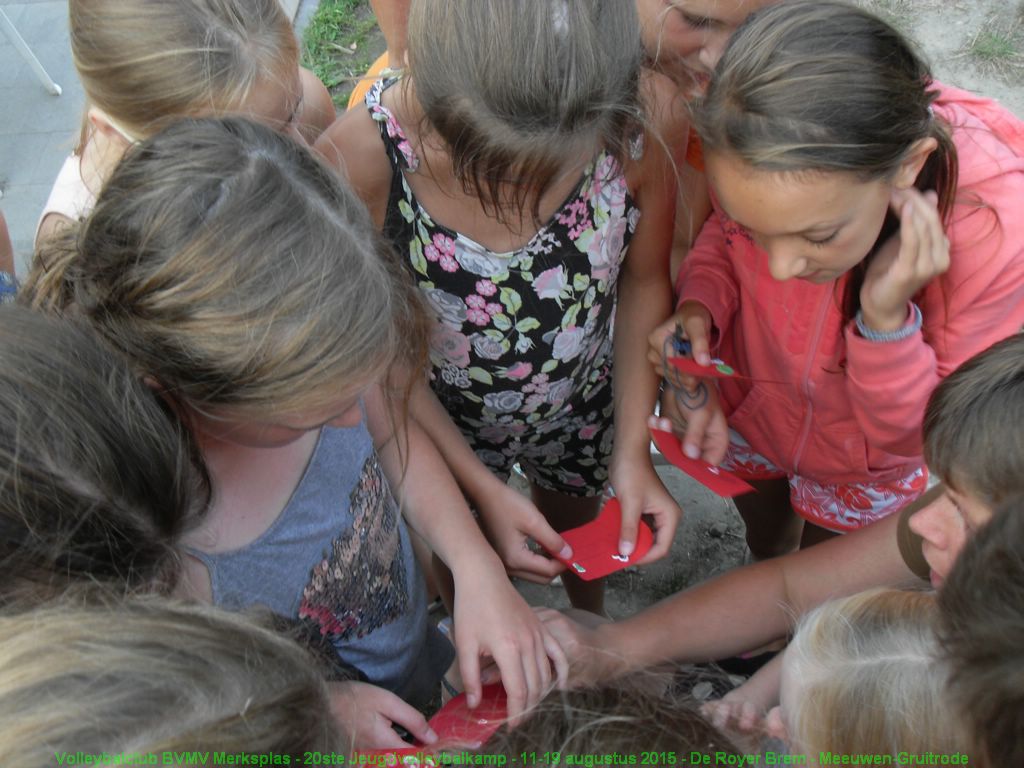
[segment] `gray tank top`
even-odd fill
[[[237,610],[260,604],[281,615],[308,620],[333,643],[341,660],[363,672],[370,681],[412,700],[433,692],[420,688],[436,686],[451,659],[427,615],[424,584],[405,527],[365,425],[347,429],[324,427],[303,477],[281,514],[260,537],[243,549],[217,554],[191,552],[208,567],[215,605]]]

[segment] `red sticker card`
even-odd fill
[[[713,359],[711,365],[706,366],[689,357],[671,357],[667,360],[675,369],[684,374],[702,378],[729,378],[740,375],[732,366],[719,359]]]
[[[466,694],[460,694],[452,699],[430,719],[429,724],[437,734],[441,745],[458,744],[468,745],[483,744],[507,721],[507,696],[502,683],[483,686],[479,705],[474,709],[468,709]]]
[[[582,526],[562,533],[562,538],[572,547],[573,555],[571,559],[555,558],[563,563],[584,581],[591,581],[625,568],[643,558],[653,545],[653,534],[650,528],[640,521],[634,552],[627,558],[619,554],[619,544],[621,528],[621,506],[617,499],[611,498],[605,504],[596,519]]]
[[[756,490],[743,480],[701,459],[691,459],[683,453],[681,442],[672,432],[651,428],[651,432],[655,445],[668,461],[720,496],[729,498]]]

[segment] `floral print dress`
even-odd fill
[[[586,169],[575,190],[523,249],[499,254],[434,221],[413,195],[404,174],[417,172],[419,160],[393,114],[380,103],[383,91],[397,80],[378,81],[366,96],[367,108],[378,125],[393,172],[383,233],[402,252],[435,320],[430,347],[434,391],[478,455],[497,475],[506,477],[516,461],[539,486],[573,495],[599,495],[605,484],[612,443],[612,333],[617,277],[641,213],[629,196],[623,170],[613,157],[602,151]]]

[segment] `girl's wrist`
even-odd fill
[[[867,340],[880,342],[897,341],[911,336],[921,328],[923,318],[920,309],[912,302],[908,302],[905,309],[900,313],[886,317],[880,317],[862,309],[858,311],[854,321],[859,335]]]
[[[881,310],[863,302],[857,314],[858,322],[858,328],[862,325],[872,331],[883,333],[894,331],[905,325],[912,313],[910,309],[911,304],[909,300],[894,310]]]

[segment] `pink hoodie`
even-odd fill
[[[682,266],[677,284],[678,301],[696,300],[708,307],[719,335],[718,355],[745,375],[761,381],[721,380],[720,391],[728,421],[756,450],[784,470],[827,484],[895,480],[923,464],[921,426],[926,400],[939,381],[971,356],[1024,326],[1024,125],[994,102],[944,86],[933,110],[951,125],[959,159],[959,194],[948,233],[951,245],[950,270],[925,287],[915,299],[923,314],[923,330],[904,340],[881,343],[860,338],[851,323],[843,328],[840,304],[846,277],[819,286],[799,279],[778,282],[769,275],[767,254],[753,243],[746,232],[716,207]]]

